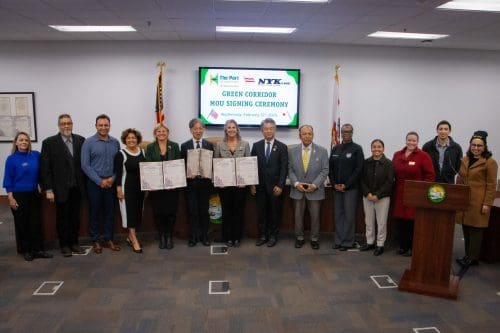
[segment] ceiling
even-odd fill
[[[248,1],[193,0],[0,0],[0,41],[47,41],[102,40],[207,41],[227,41],[379,45],[500,50],[500,13],[446,11],[434,9],[447,0],[333,0],[324,4],[285,3],[272,0]],[[215,25],[297,27],[296,31],[289,35],[240,34],[215,33]],[[365,37],[371,33],[379,30],[450,34],[448,38],[432,41],[390,40]],[[64,33],[52,29],[47,25],[132,25],[137,32],[94,33]]]

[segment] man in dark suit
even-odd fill
[[[208,236],[209,216],[208,212],[209,206],[209,197],[212,187],[211,179],[200,176],[188,177],[187,182],[186,196],[189,221],[189,227],[190,237],[188,243],[188,247],[194,247],[199,240],[203,245],[208,246],[211,244]],[[194,118],[189,122],[189,126],[192,137],[181,145],[181,156],[187,161],[188,150],[200,148],[212,151],[214,150],[213,143],[203,139],[204,125],[200,119]]]
[[[72,133],[73,123],[70,115],[66,114],[61,114],[58,119],[59,133],[44,140],[42,144],[41,159],[41,181],[43,190],[46,192],[46,198],[51,202],[56,204],[56,223],[61,252],[64,257],[70,257],[74,253],[82,254],[86,252],[78,245],[80,202],[85,190],[84,183],[84,175],[81,168],[80,155],[82,146],[84,141],[84,137]]]
[[[267,247],[273,247],[277,242],[277,238],[283,204],[282,195],[286,180],[288,164],[288,155],[287,146],[283,143],[275,139],[276,127],[275,121],[271,118],[266,118],[261,123],[261,129],[264,139],[253,144],[251,155],[257,157],[258,163],[259,185],[251,187],[252,195],[256,195],[258,211],[258,228],[259,236],[256,242],[256,246],[261,246],[267,243]]]

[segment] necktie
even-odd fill
[[[270,142],[268,141],[265,143],[267,144],[265,153],[266,161],[267,163],[269,160],[269,159],[271,151],[270,146]]]
[[[71,155],[73,155],[73,148],[71,140],[67,139],[69,140],[65,140],[65,142]]]
[[[196,148],[199,149],[200,147],[200,141],[196,141]]]
[[[309,162],[309,152],[308,154],[309,149],[308,147],[304,147],[304,150],[302,158],[303,163],[304,171],[307,171]]]

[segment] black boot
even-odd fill
[[[165,233],[161,232],[160,231],[159,238],[159,248],[161,249],[165,249],[167,246],[167,238]]]
[[[170,232],[166,237],[166,248],[168,249],[172,249],[174,246],[172,235]]]

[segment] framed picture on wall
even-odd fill
[[[12,142],[16,134],[21,131],[28,133],[32,142],[37,142],[36,125],[36,120],[35,107],[34,92],[0,92],[0,142]]]

